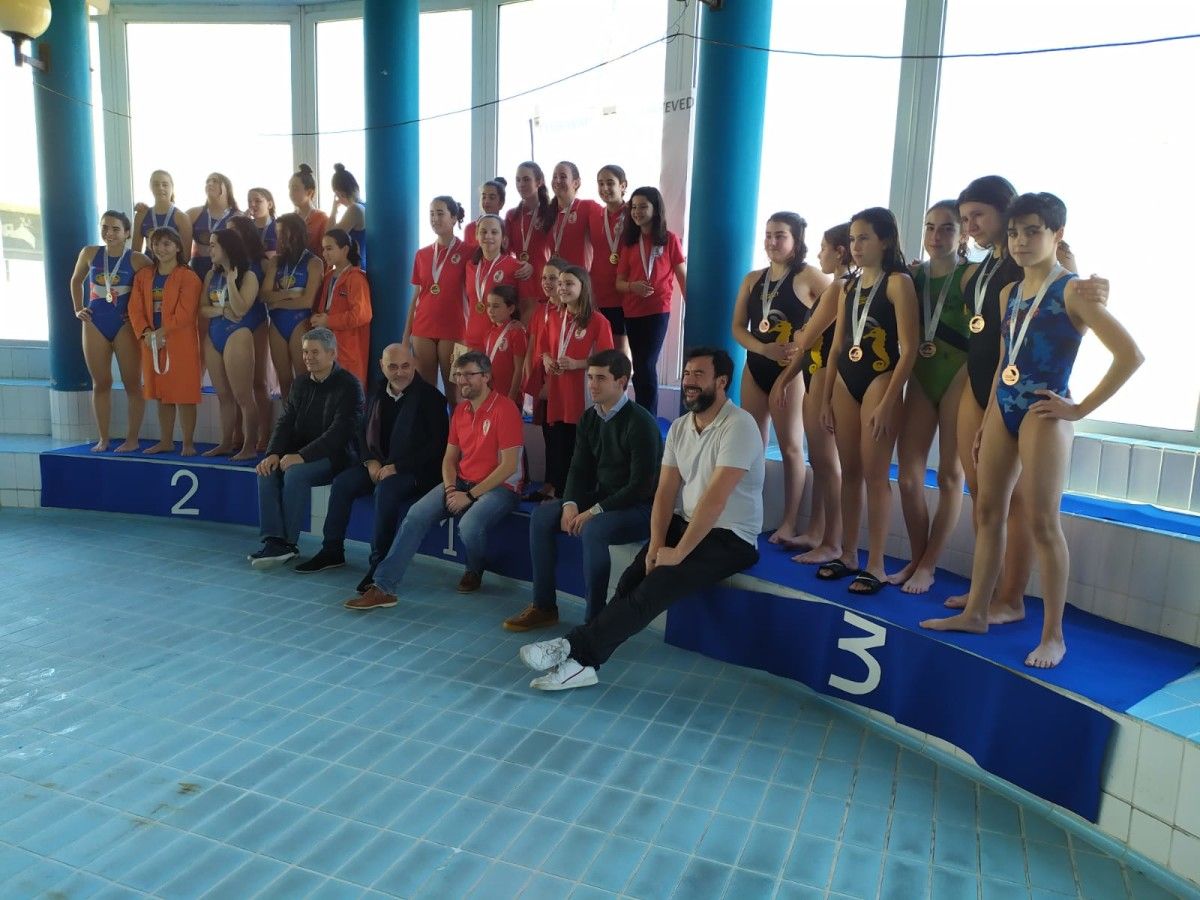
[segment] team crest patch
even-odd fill
[[[483,424],[482,428],[482,432],[485,437],[489,433],[491,425],[491,419],[486,419]]]
[[[283,290],[287,290],[293,288],[295,285],[296,280],[293,276],[289,275],[278,280],[278,289]]]
[[[461,259],[461,254],[455,253],[451,258],[451,262],[456,265],[460,263]]]
[[[493,280],[498,284],[503,281],[504,273],[501,271],[497,271],[493,276]]]
[[[587,334],[586,328],[576,328],[574,334],[575,339],[581,340],[585,338]]]
[[[505,352],[508,348],[508,343],[507,338],[500,338],[498,349]]]
[[[573,211],[569,213],[568,218],[569,223],[575,224],[577,220],[577,213]]]

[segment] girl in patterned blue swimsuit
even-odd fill
[[[927,620],[921,624],[931,629],[983,633],[988,629],[988,607],[1001,567],[1005,546],[1005,524],[1014,487],[1024,468],[1032,539],[1037,552],[1044,598],[1044,617],[1040,644],[1025,657],[1026,666],[1052,668],[1063,659],[1066,649],[1062,626],[1069,570],[1067,547],[1061,528],[1059,506],[1068,463],[1073,432],[1071,422],[1091,414],[1127,381],[1144,359],[1131,336],[1082,283],[1059,266],[1055,255],[1065,227],[1066,207],[1060,199],[1048,192],[1017,196],[1007,212],[1009,254],[1023,270],[1023,279],[1006,287],[1000,297],[1006,313],[1000,329],[1001,354],[987,410],[976,442],[978,458],[977,536],[969,597],[962,613],[951,618]],[[1077,403],[1072,399],[1067,385],[1083,334],[1090,327],[1114,359],[1095,389]]]
[[[134,273],[151,263],[147,257],[126,247],[130,234],[130,221],[123,212],[108,210],[101,217],[100,231],[105,244],[85,247],[80,253],[70,282],[76,317],[81,321],[83,351],[93,385],[92,404],[99,438],[92,452],[108,450],[111,413],[112,359],[115,352],[127,398],[129,430],[125,441],[116,448],[118,453],[139,449],[137,440],[145,409],[140,376],[141,354],[140,347],[130,328],[127,313]]]
[[[262,295],[268,309],[270,320],[270,354],[283,400],[288,397],[294,379],[305,371],[302,355],[302,339],[308,328],[307,323],[324,275],[324,262],[306,249],[307,232],[305,222],[297,213],[287,213],[276,220],[278,236],[278,255],[268,261]]]

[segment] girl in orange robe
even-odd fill
[[[366,391],[368,362],[370,354],[370,324],[372,317],[370,287],[365,274],[359,266],[360,259],[357,245],[343,229],[336,228],[328,231],[323,239],[323,257],[329,267],[317,296],[313,314],[309,320],[311,327],[326,327],[333,331],[337,342],[337,363],[358,378]]]

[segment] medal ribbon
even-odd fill
[[[512,327],[513,322],[509,321],[500,332],[495,341],[488,347],[485,337],[485,349],[490,360],[494,360],[496,351],[502,343],[505,336]]]
[[[104,254],[105,294],[105,299],[110,303],[115,303],[116,291],[112,284],[113,275],[118,274],[124,262],[130,251],[127,249],[123,252],[117,263],[116,267],[110,271],[109,266],[109,256],[106,248]],[[128,293],[128,287],[121,294]]]
[[[1023,282],[1018,282],[1013,291],[1010,301],[1008,339],[1008,365],[1015,365],[1017,355],[1023,344],[1029,327],[1049,287],[1064,269],[1056,262],[1043,282],[1029,308],[1023,317],[1021,326],[1018,332],[1016,321],[1021,309],[1023,301],[1021,294]]]
[[[569,216],[572,212],[577,201],[573,199],[570,205],[565,211],[561,211],[559,221],[556,225],[554,233],[554,251],[557,256],[560,245]]]
[[[344,270],[340,273],[336,274],[327,292],[325,302],[322,311],[327,314],[332,306],[334,293],[340,279],[346,270]]]
[[[659,246],[654,246],[649,255],[649,260],[647,257],[643,240],[643,236],[639,236],[638,246],[641,259],[646,276],[647,282],[652,282],[653,278],[653,271],[657,260],[663,253],[663,248]]]
[[[482,259],[476,269],[475,276],[476,298],[477,303],[485,303],[486,294],[484,287],[490,283],[492,274],[502,257],[498,254],[495,259],[491,261],[486,273],[481,280],[480,276],[484,260]]]
[[[438,255],[439,242],[435,241],[432,246],[432,263],[431,268],[433,281],[434,285],[439,284],[440,276],[448,259],[460,241],[455,236],[439,262]]]
[[[603,226],[605,238],[610,250],[610,254],[617,254],[619,241],[625,218],[625,208],[623,205],[617,220],[614,236],[614,230],[610,227],[608,210],[604,210],[603,221]]]
[[[922,312],[924,329],[923,333],[925,342],[932,342],[936,334],[936,330],[952,283],[957,269],[948,274],[940,291],[935,308],[930,309],[930,286],[932,278],[930,262],[925,262],[922,267],[924,271]]]
[[[975,286],[974,299],[974,316],[981,316],[987,288],[990,282],[998,270],[1003,259],[990,255],[981,264]],[[994,264],[989,270],[988,263],[995,260]]]
[[[768,268],[764,274],[761,292],[762,304],[762,314],[761,321],[770,323],[769,317],[773,307],[773,302],[780,290],[784,281],[788,277],[787,273],[777,281],[773,290],[770,289],[770,269]]]
[[[881,285],[887,281],[888,273],[880,272],[879,276],[871,288],[866,300],[861,306],[861,313],[859,310],[862,288],[860,275],[856,283],[854,301],[855,306],[852,311],[852,333],[853,341],[852,346],[861,346],[862,337],[864,333],[869,311],[873,301]]]

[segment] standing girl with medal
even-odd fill
[[[492,364],[492,388],[507,396],[520,406],[525,359],[528,347],[526,332],[520,321],[516,289],[511,285],[501,285],[491,289],[487,294],[486,305],[487,314],[492,324],[484,339],[484,348]]]
[[[161,227],[170,227],[179,232],[185,247],[190,247],[192,239],[192,224],[186,213],[175,206],[175,190],[172,176],[164,170],[155,170],[150,177],[150,188],[154,201],[152,207],[140,202],[135,204],[132,248],[135,253],[141,253],[147,236],[155,229]]]
[[[367,266],[366,217],[365,203],[361,200],[359,184],[354,176],[340,163],[335,163],[331,186],[334,196],[334,203],[328,220],[336,227],[346,232],[355,243],[358,253],[360,270],[365,271]],[[339,219],[338,212],[340,206],[343,210]]]
[[[1068,549],[1060,524],[1060,501],[1066,479],[1073,433],[1071,422],[1090,415],[1120,389],[1144,360],[1135,342],[1090,286],[1086,289],[1056,258],[1066,219],[1066,207],[1058,197],[1044,192],[1018,196],[1006,212],[1008,254],[1022,269],[1022,280],[1005,287],[1000,298],[1006,313],[999,327],[1002,349],[982,427],[973,447],[978,466],[977,533],[970,594],[963,612],[950,618],[925,620],[921,626],[937,630],[985,633],[989,625],[989,608],[1005,559],[1005,536],[1009,502],[1016,489],[1025,491],[1026,519],[1037,555],[1045,607],[1040,643],[1024,658],[1027,666],[1047,669],[1060,663],[1066,651],[1062,627],[1069,573]],[[1068,384],[1083,336],[1090,327],[1114,359],[1096,387],[1078,403],[1071,398]]]
[[[359,265],[360,258],[356,242],[342,229],[337,228],[329,230],[323,239],[323,256],[328,269],[323,281],[310,322],[312,327],[326,327],[333,331],[337,342],[337,364],[356,376],[363,385],[367,385],[367,362],[370,355],[370,324],[372,317],[371,292],[367,277]]]
[[[270,369],[270,326],[263,306],[263,315],[254,315],[257,322],[253,330],[255,351],[254,393],[258,414],[258,439],[256,445],[259,453],[265,453],[273,425],[273,414],[268,387],[268,373]],[[260,293],[269,283],[265,273],[270,263],[258,229],[248,216],[237,215],[230,218],[225,228],[236,231],[243,243],[249,260],[250,271],[258,278]],[[233,443],[240,444],[244,438],[239,408]],[[203,347],[203,335],[200,341]]]
[[[302,353],[303,334],[308,330],[308,320],[321,285],[324,269],[323,261],[311,253],[306,246],[308,235],[305,221],[298,213],[281,215],[277,221],[278,253],[267,265],[264,275],[265,287],[261,293],[269,314],[269,351],[279,385],[281,398],[286,402],[294,379],[305,371]]]
[[[850,235],[852,260],[861,268],[858,274],[842,288],[833,346],[839,376],[826,382],[822,421],[834,431],[842,470],[841,510],[843,522],[842,555],[818,569],[817,577],[828,581],[854,575],[849,591],[865,595],[876,594],[885,583],[884,556],[891,502],[890,464],[897,435],[903,390],[917,355],[919,341],[918,304],[900,245],[895,217],[889,210],[877,207],[865,210],[852,217]],[[865,483],[867,497],[868,551],[866,567],[858,569],[858,539]]]
[[[296,214],[300,216],[306,228],[305,248],[318,259],[321,254],[321,240],[328,224],[328,215],[315,206],[316,184],[312,168],[307,164],[301,163],[298,170],[292,175],[288,182],[289,196],[295,208]]]
[[[532,423],[541,427],[544,444],[548,446],[551,442],[550,429],[546,419],[547,403],[546,372],[541,350],[552,314],[556,314],[561,302],[558,290],[558,277],[568,263],[556,257],[551,257],[543,266],[540,282],[544,298],[539,304],[531,321],[527,343],[528,348],[524,363],[524,377],[522,391],[530,396],[532,403]],[[547,478],[540,491],[533,492],[526,498],[535,502],[556,497],[555,488]]]
[[[499,216],[489,214],[481,217],[477,222],[476,237],[478,245],[467,260],[465,274],[468,306],[463,341],[472,350],[482,351],[484,347],[484,336],[491,327],[491,322],[486,313],[486,299],[488,291],[502,284],[518,285],[521,263],[511,254],[502,250],[504,233],[503,222]]]
[[[550,256],[546,233],[540,224],[550,219],[550,199],[543,172],[538,163],[527,161],[518,165],[515,180],[520,200],[517,206],[506,214],[505,227],[508,250],[515,254],[520,264],[518,274],[522,280],[517,284],[522,321],[527,324],[531,322],[536,307],[546,301],[539,289],[542,267]]]
[[[191,223],[192,245],[191,268],[202,280],[212,266],[208,247],[212,233],[221,229],[238,210],[232,184],[228,177],[215,171],[207,177],[205,183],[205,205],[188,210],[187,217]]]
[[[236,461],[254,458],[260,411],[256,402],[254,330],[267,318],[265,308],[258,298],[260,283],[258,274],[252,269],[248,251],[240,235],[234,229],[224,229],[214,234],[210,247],[214,266],[205,277],[200,304],[200,316],[209,323],[203,349],[210,378],[218,396],[221,438],[218,445],[205,452],[204,456],[228,455],[236,449],[235,431],[240,413],[242,441],[240,450],[231,458]]]
[[[609,321],[617,347],[628,357],[629,353],[625,330],[622,298],[616,287],[617,269],[620,253],[620,242],[628,212],[624,197],[627,187],[625,171],[619,165],[609,164],[599,170],[597,177],[598,194],[602,202],[591,207],[589,229],[594,250],[590,270],[595,306]]]
[[[755,418],[766,446],[768,439],[768,423],[773,424],[784,466],[784,501],[782,522],[770,538],[770,543],[791,543],[797,536],[795,520],[799,513],[807,476],[803,448],[804,435],[802,409],[804,389],[791,392],[785,405],[771,407],[768,401],[775,382],[799,351],[794,338],[806,324],[830,279],[806,263],[805,220],[794,212],[780,212],[772,215],[766,224],[764,246],[770,264],[766,269],[749,272],[743,279],[735,304],[732,327],[733,338],[748,351],[741,379],[741,406]]]
[[[247,196],[247,212],[258,233],[267,258],[273,257],[277,251],[276,211],[273,197],[269,190],[260,187],[250,189]]]
[[[559,309],[551,310],[545,332],[541,336],[541,360],[546,374],[548,439],[546,449],[546,481],[553,485],[557,496],[562,497],[574,450],[576,426],[585,408],[585,376],[588,357],[601,350],[613,349],[611,329],[606,318],[595,311],[592,305],[589,275],[583,267],[567,264],[558,276]]]
[[[160,440],[143,452],[150,454],[174,451],[173,435],[177,412],[180,420],[182,439],[181,456],[195,456],[194,436],[198,407],[201,397],[201,363],[197,327],[201,280],[188,266],[181,238],[173,228],[159,228],[150,234],[150,247],[156,264],[141,268],[135,276],[129,310],[131,328],[142,341],[142,381],[144,398],[156,400]]]
[[[470,248],[453,233],[465,216],[463,208],[453,197],[443,195],[432,199],[429,210],[429,223],[435,235],[434,243],[418,250],[414,258],[411,281],[413,290],[403,341],[412,345],[417,370],[423,380],[435,387],[440,372],[448,401],[453,405],[456,396],[454,383],[450,377],[454,343],[462,340],[467,312],[465,270]]]
[[[572,161],[562,161],[557,164],[552,172],[551,189],[554,195],[549,211],[550,216],[543,226],[548,232],[550,254],[565,259],[568,263],[589,269],[592,261],[592,250],[590,223],[594,215],[604,208],[594,200],[578,199],[577,194],[581,184],[579,169]]]
[[[655,187],[639,187],[632,193],[629,203],[629,219],[626,223],[617,273],[616,289],[623,294],[623,312],[633,367],[632,378],[636,403],[657,415],[658,374],[657,365],[667,330],[676,280],[682,297],[686,296],[686,262],[679,238],[668,229],[661,193]]]
[[[99,220],[103,245],[85,247],[79,254],[70,282],[70,290],[76,317],[82,322],[82,342],[85,359],[92,382],[92,405],[99,438],[92,452],[102,452],[108,450],[111,415],[112,359],[115,352],[127,398],[128,428],[126,440],[116,448],[116,452],[129,452],[138,448],[138,437],[144,413],[144,405],[139,374],[140,352],[128,319],[128,309],[135,273],[152,263],[144,254],[126,248],[130,233],[129,218],[123,212],[108,210]]]
[[[502,177],[497,176],[483,184],[480,188],[480,203],[481,215],[500,215],[505,205],[507,180]],[[475,237],[476,221],[469,222],[464,231],[463,243],[470,249],[476,245]]]
[[[920,306],[920,345],[902,406],[902,423],[898,443],[900,497],[911,549],[911,562],[887,580],[907,593],[924,593],[933,585],[937,562],[960,516],[964,476],[957,445],[957,419],[967,377],[968,322],[961,288],[966,265],[960,253],[961,228],[956,200],[945,200],[934,204],[925,215],[923,242],[930,259],[915,269],[914,278]],[[938,504],[931,526],[925,491],[926,467],[935,432],[939,437]]]

